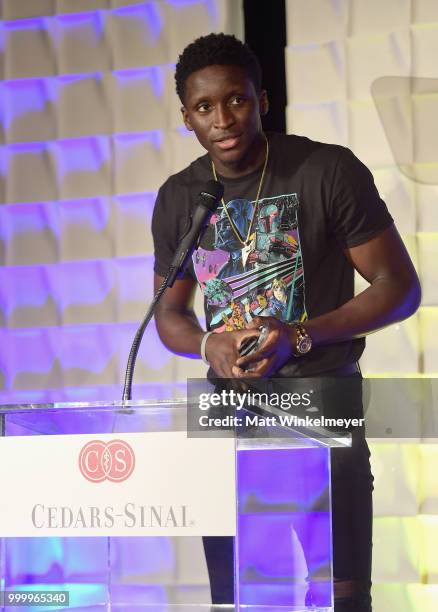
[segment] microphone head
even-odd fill
[[[214,180],[210,180],[206,185],[204,190],[200,191],[200,195],[203,201],[203,205],[212,211],[216,210],[221,199],[223,197],[224,189],[223,185],[218,181]]]

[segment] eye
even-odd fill
[[[234,97],[229,102],[233,105],[239,105],[244,103],[245,102],[245,98],[243,96],[237,95],[236,96],[232,96]]]
[[[206,113],[207,112],[211,109],[211,105],[209,103],[205,102],[201,103],[197,106],[197,111],[202,113]]]

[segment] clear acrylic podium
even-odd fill
[[[268,429],[254,426],[241,432],[237,429],[234,433],[236,500],[236,531],[234,548],[235,606],[212,606],[201,537],[108,537],[4,537],[0,539],[0,591],[40,591],[61,590],[69,592],[69,606],[26,607],[25,610],[123,610],[186,611],[247,609],[251,611],[332,611],[332,579],[330,477],[330,447],[349,444],[326,435],[289,429],[278,424]],[[0,406],[0,445],[8,439],[10,444],[29,436],[114,435],[118,439],[129,433],[187,432],[187,405],[184,400],[155,402],[135,401],[120,403],[64,403],[45,405]],[[16,492],[2,488],[2,502],[13,506]],[[28,471],[32,472],[32,457],[23,452]],[[4,475],[15,467],[2,463],[0,473]],[[16,610],[3,602],[2,610]],[[171,450],[162,448],[162,454]]]

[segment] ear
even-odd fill
[[[269,102],[267,92],[266,90],[262,90],[259,97],[259,102],[260,116],[264,116],[268,113],[269,109]]]
[[[180,110],[181,110],[182,115],[185,126],[189,131],[193,131],[193,128],[190,122],[189,116],[187,111],[183,105]]]

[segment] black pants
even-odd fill
[[[370,455],[363,428],[352,430],[352,448],[336,448],[331,450],[332,522],[333,548],[333,572],[335,581],[354,581],[360,588],[356,596],[335,600],[335,612],[371,612],[370,589],[371,585],[372,537],[372,501],[373,479],[369,460]],[[212,600],[214,604],[234,602],[234,537],[204,537],[203,541],[210,581]],[[336,381],[332,379],[326,383],[322,382],[321,387],[323,411],[326,417],[352,417],[361,418],[363,414],[360,374]]]

